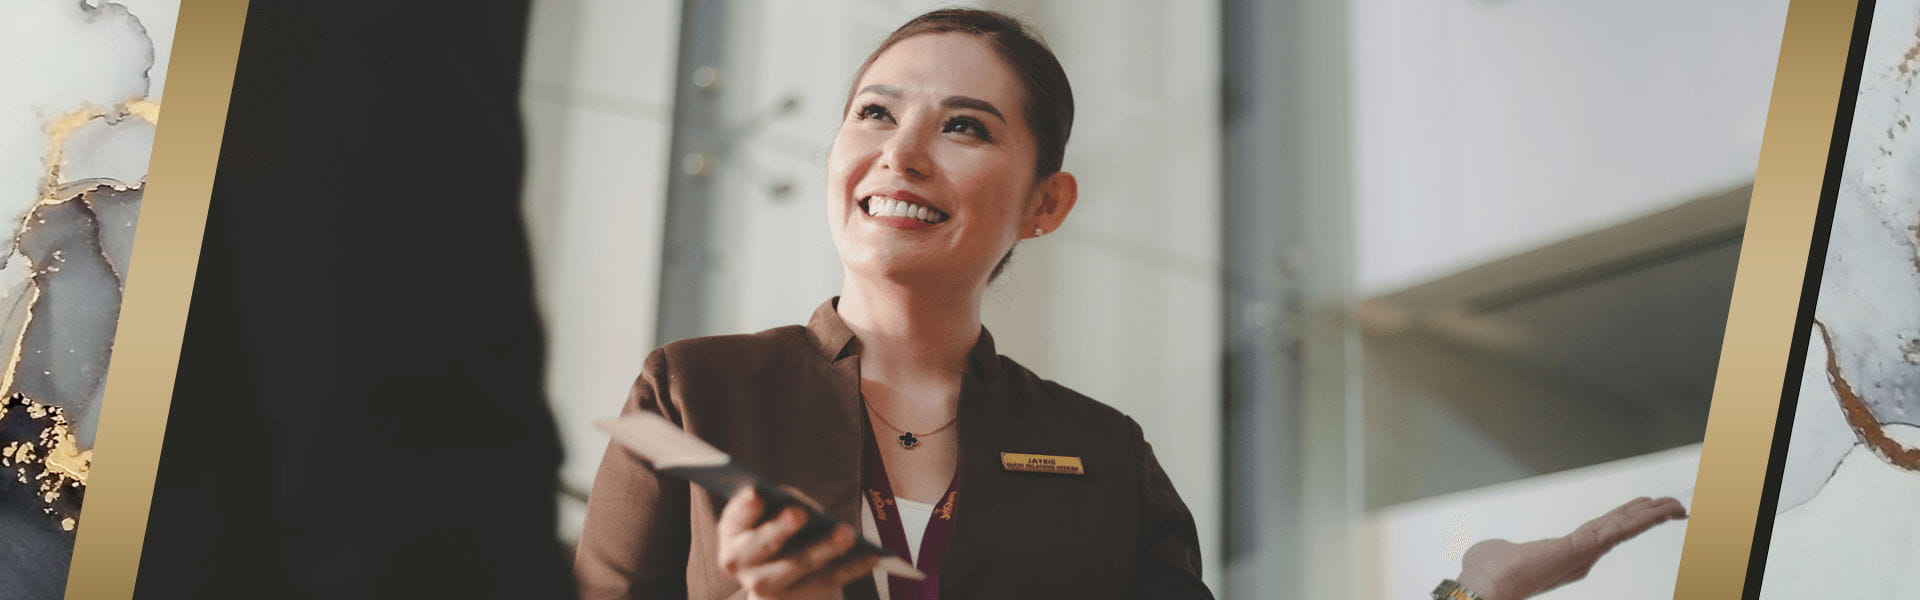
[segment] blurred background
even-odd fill
[[[1082,202],[1060,232],[1023,245],[989,296],[986,321],[1004,355],[1136,417],[1199,524],[1208,583],[1223,597],[1423,598],[1476,539],[1556,536],[1634,496],[1690,495],[1785,16],[1787,0],[1353,0],[1014,0],[960,3],[889,0],[542,0],[534,3],[522,97],[529,157],[524,200],[548,345],[547,388],[566,446],[560,534],[573,539],[605,440],[589,423],[617,412],[646,352],[671,339],[799,324],[841,284],[823,212],[825,157],[853,71],[888,31],[928,8],[969,4],[1022,16],[1049,41],[1071,76],[1080,108],[1065,167],[1079,176]],[[1547,598],[1670,596],[1684,529],[1675,523],[1623,546],[1588,578]]]

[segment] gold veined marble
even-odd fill
[[[69,532],[75,527],[91,461],[92,450],[81,450],[62,409],[34,401],[18,393],[0,398],[0,462],[0,468],[11,473],[13,482],[0,485],[20,485],[26,488],[0,491],[4,494],[31,493],[40,505],[40,511]]]
[[[46,125],[48,151],[43,159],[44,167],[40,185],[41,192],[40,196],[43,202],[53,193],[65,152],[66,139],[90,120],[104,115],[93,107],[83,107],[49,120]]]
[[[80,450],[69,428],[63,423],[57,427],[54,433],[56,441],[44,460],[48,471],[69,481],[84,485],[91,461],[92,450]]]
[[[1876,417],[1860,394],[1847,379],[1834,355],[1829,353],[1825,368],[1847,423],[1863,443],[1878,456],[1889,464],[1908,471],[1920,472],[1920,448],[1908,447],[1887,434],[1886,425]],[[1824,325],[1815,320],[1816,330],[1831,347],[1831,336]]]
[[[62,202],[88,189],[106,185],[118,190],[137,189],[144,186],[145,168],[149,156],[153,126],[157,124],[160,104],[136,97],[107,108],[86,106],[51,120],[47,126],[47,153],[43,159],[43,172],[38,197],[38,203]],[[113,158],[126,172],[109,176],[96,172],[86,161]]]
[[[91,445],[91,415],[96,411],[111,350],[113,328],[126,276],[124,266],[144,185],[145,138],[159,119],[160,103],[136,97],[109,108],[87,105],[49,119],[45,127],[48,143],[40,180],[39,199],[21,218],[9,243],[0,252],[6,259],[0,270],[0,371],[0,392],[41,399],[30,411],[61,405],[76,422],[66,426],[69,435]],[[106,156],[108,164],[138,164],[139,171],[103,174],[81,157]],[[77,443],[68,455],[58,458],[65,474],[80,474]],[[136,123],[147,130],[126,133]]]
[[[161,104],[143,98],[130,101],[124,104],[122,108],[127,114],[136,116],[152,124],[158,124]]]
[[[68,582],[68,561],[91,468],[91,455],[120,308],[135,220],[145,186],[179,7],[177,0],[0,0],[0,58],[6,92],[0,94],[0,231],[0,324],[0,449],[10,449],[0,463],[0,512],[10,526],[3,541],[30,560],[0,561],[0,597],[57,598]]]
[[[1920,131],[1913,128],[1913,117],[1920,112],[1920,0],[1884,0],[1873,6],[1863,53],[1858,58],[1858,93],[1841,101],[1852,104],[1851,119],[1845,122],[1844,165],[1826,184],[1837,185],[1812,321],[1794,411],[1758,596],[1763,599],[1836,598],[1911,598],[1920,586],[1913,568],[1920,519],[1911,507],[1920,502],[1920,367],[1920,232]]]

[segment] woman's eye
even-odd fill
[[[991,141],[991,135],[984,125],[977,120],[969,117],[958,117],[948,121],[943,127],[942,133],[959,133],[987,141]]]
[[[857,112],[856,117],[860,120],[877,119],[886,120],[890,120],[891,116],[885,107],[880,106],[876,104],[869,104],[861,107]]]

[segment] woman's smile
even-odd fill
[[[947,213],[933,206],[917,195],[904,191],[883,191],[861,197],[859,204],[862,212],[877,223],[898,229],[919,230],[930,228],[946,222],[950,218]]]

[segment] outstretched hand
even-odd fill
[[[1457,580],[1487,600],[1521,600],[1584,578],[1601,557],[1618,545],[1664,522],[1686,518],[1686,508],[1675,498],[1652,499],[1643,497],[1628,502],[1584,524],[1566,536],[1519,543],[1496,539],[1482,541],[1469,548],[1463,558],[1462,571]]]

